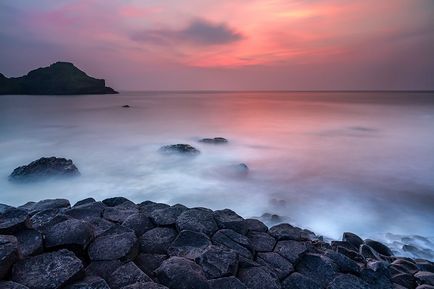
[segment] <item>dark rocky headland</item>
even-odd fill
[[[286,224],[280,224],[269,228],[257,219],[244,219],[229,209],[213,211],[205,208],[188,208],[182,205],[170,205],[148,201],[136,204],[123,197],[118,197],[97,201],[91,198],[80,201],[73,206],[65,199],[44,200],[39,202],[30,202],[17,208],[0,204],[0,289],[44,288],[93,289],[113,288],[134,289],[152,288],[191,289],[315,289],[319,288],[340,289],[434,288],[434,263],[426,260],[396,257],[387,246],[372,240],[363,240],[353,233],[344,233],[341,241],[326,242],[312,232]]]
[[[0,94],[12,94],[47,95],[69,95],[92,94],[114,94],[118,92],[109,87],[105,86],[105,79],[97,79],[89,76],[69,62],[57,62],[47,67],[39,68],[31,71],[25,76],[8,78],[0,73]]]

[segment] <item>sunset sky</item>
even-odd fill
[[[34,68],[47,65],[58,60],[71,61],[89,74],[106,79],[110,86],[122,90],[225,89],[303,90],[308,89],[434,89],[434,0],[362,0],[358,1],[338,0],[183,0],[112,0],[37,0],[1,0],[0,5],[0,72],[7,76],[19,76]]]

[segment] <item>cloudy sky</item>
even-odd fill
[[[321,0],[148,0],[0,0],[0,72],[8,76],[19,76],[34,68],[47,65],[58,60],[71,61],[89,74],[105,78],[110,86],[123,90],[186,89],[278,89],[434,89],[434,0]]]

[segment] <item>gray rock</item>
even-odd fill
[[[29,217],[27,211],[22,209],[18,209],[13,207],[8,207],[3,210],[0,214],[0,234],[11,234],[17,232],[18,230],[26,228],[29,224]]]
[[[201,267],[192,261],[185,258],[179,257],[171,257],[163,262],[161,266],[156,270],[156,275],[160,283],[172,289],[209,289],[208,283],[204,273]]]
[[[418,271],[414,276],[419,284],[425,284],[434,286],[434,273],[425,271]]]
[[[116,225],[115,224],[105,219],[97,217],[98,218],[91,218],[87,219],[87,223],[93,228],[94,236],[97,237],[111,228],[112,228]]]
[[[157,209],[151,212],[151,218],[154,223],[160,226],[165,226],[172,225],[176,224],[177,219],[183,212],[187,210],[187,207],[180,205],[175,205],[175,206],[159,209]]]
[[[285,279],[282,283],[282,289],[319,289],[323,288],[320,285],[310,278],[303,275],[297,272],[294,272]],[[347,288],[345,289],[349,289],[351,288]]]
[[[83,199],[79,201],[76,202],[73,207],[79,206],[82,205],[92,203],[97,201],[93,198],[86,198],[84,199]]]
[[[269,231],[268,230],[268,228],[264,223],[259,220],[255,219],[245,219],[244,222],[245,226],[247,227],[248,231],[265,232]]]
[[[215,246],[211,246],[201,255],[196,259],[196,263],[200,265],[208,279],[211,279],[234,275],[236,274],[238,267],[238,256],[235,251]]]
[[[46,226],[50,224],[50,225],[54,224],[53,220],[56,222],[60,222],[68,219],[68,217],[64,215],[60,216],[59,215],[63,211],[60,209],[48,209],[35,213],[30,219],[30,227],[39,231],[42,232]]]
[[[15,262],[18,258],[18,242],[16,238],[16,237],[9,235],[0,235],[0,280],[4,278],[8,273],[9,272],[11,267]]]
[[[198,141],[200,142],[208,144],[224,144],[228,143],[228,140],[222,137],[216,137],[212,138],[204,138]]]
[[[229,209],[225,209],[223,210],[216,210],[214,213],[214,218],[216,222],[220,229],[231,229],[241,234],[246,234],[248,229],[244,221],[245,220],[233,211]]]
[[[357,251],[358,249],[364,242],[359,236],[353,233],[349,232],[344,232],[343,234],[342,241],[347,242],[353,246]]]
[[[88,254],[90,259],[94,261],[105,260],[110,260],[119,259],[123,261],[128,261],[134,259],[138,252],[138,246],[137,239],[134,232],[132,230],[119,226],[115,226],[105,232],[99,236],[89,245],[88,250]]]
[[[311,246],[310,245],[309,243],[305,242],[300,242],[292,240],[286,240],[277,242],[275,247],[273,251],[279,254],[285,258],[290,262],[293,264],[295,264],[303,254],[307,252]]]
[[[120,288],[123,289],[169,289],[165,286],[152,282],[139,282]]]
[[[369,246],[375,250],[377,252],[382,255],[387,256],[393,256],[393,254],[391,250],[385,245],[377,241],[376,241],[368,239],[366,241],[365,239],[365,244]]]
[[[341,274],[334,278],[333,280],[328,286],[327,288],[330,289],[370,289],[369,285],[367,283],[353,275],[349,274]]]
[[[297,227],[294,227],[288,224],[284,223],[284,224],[275,225],[269,229],[268,233],[279,241],[282,240],[286,240],[305,241],[310,240],[310,238],[309,234],[305,231]]]
[[[250,231],[247,235],[253,248],[255,251],[264,252],[268,252],[273,251],[276,241],[272,236],[265,232],[262,232]]]
[[[230,277],[226,277],[210,280],[209,283],[210,289],[248,289],[240,280],[232,276]]]
[[[165,227],[157,227],[146,232],[139,238],[140,246],[140,250],[142,253],[165,254],[167,254],[167,250],[173,241],[177,237],[178,233],[175,229]]]
[[[139,212],[138,208],[134,208],[126,207],[128,208],[123,207],[119,207],[123,205],[118,205],[120,206],[112,207],[106,207],[103,213],[103,218],[113,222],[120,223],[124,222],[126,219],[132,215],[136,214]]]
[[[20,261],[13,265],[11,280],[34,289],[49,289],[60,288],[75,278],[79,274],[83,267],[81,260],[76,257],[73,253],[65,249],[54,252],[46,253],[28,258]]]
[[[281,287],[279,282],[276,276],[271,273],[263,267],[253,267],[249,268],[241,269],[238,274],[238,279],[243,283],[250,289],[280,289]]]
[[[196,155],[200,153],[200,151],[192,146],[188,144],[175,144],[171,145],[168,145],[164,146],[159,149],[160,152],[166,154],[172,154],[177,153],[185,155]]]
[[[80,174],[77,168],[71,160],[63,158],[49,157],[43,157],[28,164],[23,166],[17,167],[10,175],[8,179],[12,181],[23,182],[35,181],[52,177],[68,177],[77,176]]]
[[[194,231],[207,234],[209,236],[213,234],[218,230],[217,222],[215,222],[213,213],[211,210],[203,208],[194,208],[184,211],[177,219],[176,224],[179,231],[186,230]]]
[[[142,271],[132,262],[128,262],[115,270],[110,276],[107,281],[111,289],[119,289],[126,286],[139,282],[152,282],[152,279],[148,276]]]
[[[221,245],[235,251],[242,256],[251,259],[253,258],[252,246],[249,239],[247,237],[229,229],[221,229],[214,234],[211,241],[215,244]]]
[[[338,267],[340,272],[345,273],[357,274],[360,273],[360,268],[358,264],[354,261],[346,256],[340,253],[330,250],[326,250],[326,251],[324,255],[332,260]]]
[[[146,215],[142,213],[136,213],[127,217],[123,223],[122,222],[122,226],[129,228],[135,231],[136,235],[139,236],[143,235],[145,232],[150,230],[154,228],[155,226],[152,222],[150,218]]]
[[[142,213],[150,217],[153,211],[160,209],[169,208],[170,206],[166,204],[160,203],[155,203],[150,201],[147,201],[140,203],[138,206],[140,213]]]
[[[266,266],[267,266],[276,274],[279,279],[283,279],[291,273],[295,271],[292,265],[288,260],[277,253],[273,252],[266,252],[264,253],[258,253],[257,256],[256,261],[260,264]]]
[[[108,285],[105,280],[99,277],[93,277],[87,277],[84,279],[80,281],[74,283],[66,287],[65,289],[111,289]]]
[[[33,204],[29,209],[31,215],[32,215],[38,212],[51,209],[61,209],[70,208],[70,204],[68,200],[64,199],[45,199]]]
[[[28,287],[18,283],[10,281],[0,281],[0,288],[5,289],[29,289]]]
[[[146,274],[151,277],[153,277],[153,273],[162,263],[162,262],[168,258],[168,256],[164,254],[154,254],[140,253],[135,260],[136,265]]]
[[[132,203],[131,201],[124,197],[111,197],[113,198],[108,198],[103,200],[102,203],[109,207],[114,207],[122,204],[126,202],[128,202]]]
[[[186,230],[180,232],[176,238],[169,247],[167,251],[170,256],[174,256],[183,257],[190,259],[194,259],[199,256],[211,245],[211,241],[209,240],[208,236],[202,233],[195,232]]]
[[[100,202],[91,202],[84,204],[80,205],[76,205],[70,209],[65,210],[63,213],[76,219],[85,220],[102,217],[102,214],[105,208],[104,204]]]
[[[33,229],[26,229],[21,231],[20,231],[15,235],[18,241],[18,250],[21,256],[25,257],[36,254],[42,253],[43,249],[43,239],[41,233]]]
[[[97,276],[103,278],[104,280],[108,280],[112,273],[123,264],[121,261],[117,260],[109,260],[107,261],[93,261],[85,268],[85,272],[86,276]]]
[[[314,280],[319,284],[324,287],[333,280],[337,273],[337,267],[331,259],[325,256],[317,254],[307,253],[299,261],[296,266],[296,271]]]
[[[70,245],[76,245],[85,248],[89,243],[93,239],[94,235],[92,227],[87,223],[83,221],[75,219],[70,219],[55,224],[47,227],[44,231],[45,246],[48,248]]]

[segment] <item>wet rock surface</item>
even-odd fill
[[[364,240],[352,233],[344,233],[341,241],[326,242],[309,231],[286,224],[279,224],[269,229],[261,221],[254,219],[245,219],[228,209],[214,211],[204,208],[188,208],[182,205],[169,205],[147,201],[137,204],[123,197],[115,197],[100,202],[90,198],[78,202],[72,207],[67,199],[54,199],[28,203],[18,208],[0,204],[0,288],[11,289],[40,288],[97,289],[258,289],[369,289],[434,288],[434,263],[428,260],[394,256],[393,251],[384,244],[371,240]]]
[[[200,153],[200,151],[194,147],[188,144],[175,144],[171,145],[167,145],[160,148],[159,151],[164,154],[175,154],[192,155],[196,155]]]

